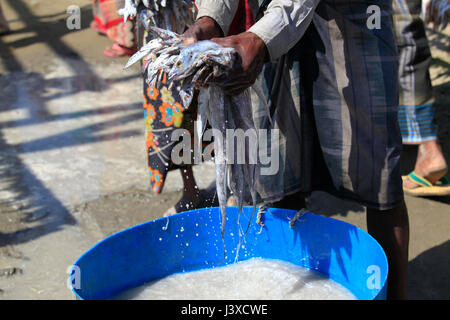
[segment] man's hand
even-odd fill
[[[238,55],[231,71],[228,75],[216,79],[215,83],[223,89],[226,94],[233,95],[238,95],[253,84],[260,73],[264,63],[269,60],[269,55],[264,42],[256,34],[249,32],[245,32],[238,35],[221,38],[210,39],[223,47],[230,47],[235,49]]]
[[[184,39],[184,44],[189,45],[195,42],[205,40],[210,40],[210,39],[223,36],[222,30],[215,20],[209,17],[205,16],[197,20],[189,29],[185,31],[183,35]]]
[[[234,95],[238,95],[253,84],[261,71],[263,64],[269,60],[269,55],[264,42],[257,35],[250,32],[245,32],[238,35],[222,38],[223,34],[221,29],[214,19],[206,16],[197,20],[183,35],[185,46],[198,41],[207,40],[211,40],[224,47],[230,47],[235,49],[237,53],[237,58],[231,71],[228,75],[215,79],[215,83],[221,87],[227,94]]]

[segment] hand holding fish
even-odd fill
[[[187,30],[183,34],[184,41],[185,47],[195,42],[205,40],[210,40],[210,39],[223,36],[222,30],[215,20],[209,17],[205,16],[199,19]]]
[[[260,73],[265,62],[269,61],[269,55],[265,44],[262,39],[255,34],[250,32],[245,32],[240,34],[223,38],[214,38],[210,40],[224,47],[233,48],[236,52],[237,57],[234,61],[232,68],[228,74],[220,76],[213,81],[223,89],[226,94],[235,96],[243,92],[253,84]]]
[[[240,214],[245,199],[249,194],[254,207],[253,214],[256,213],[257,194],[256,187],[256,177],[258,142],[258,134],[253,120],[250,90],[246,90],[256,79],[268,54],[264,42],[253,33],[244,33],[236,36],[197,41],[206,34],[191,29],[195,43],[184,45],[185,37],[171,31],[149,26],[148,30],[154,37],[129,60],[127,67],[143,59],[143,71],[147,73],[147,80],[150,87],[158,87],[164,78],[170,87],[177,81],[183,80],[177,88],[186,110],[191,104],[195,91],[199,88],[197,112],[197,144],[201,151],[201,138],[208,122],[215,133],[214,144],[214,160],[216,164],[216,186],[221,215],[221,224],[222,240],[224,235],[226,217],[227,189],[232,190]],[[237,147],[243,152],[235,152],[226,147],[226,141],[221,137],[226,137],[229,130],[235,133],[238,129],[250,135],[247,142]],[[240,227],[240,215],[238,221],[239,237],[239,248],[249,228],[250,222],[245,231]],[[217,80],[234,93],[243,92],[235,96],[227,95],[215,80]],[[253,85],[253,91],[265,102],[262,92]],[[218,29],[210,25],[209,31]],[[223,80],[228,77],[230,82]],[[235,59],[241,60],[236,64]]]

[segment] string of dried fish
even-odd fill
[[[145,6],[147,10],[141,12],[145,16],[143,20],[145,24],[181,33],[189,26],[193,23],[193,0],[125,0],[125,7],[121,9],[117,12],[124,17],[124,21],[130,18],[136,17],[139,5],[141,4]]]
[[[307,208],[302,208],[304,209],[299,210],[289,222],[290,227],[291,229],[294,228],[295,222],[301,218],[306,212],[308,212]]]

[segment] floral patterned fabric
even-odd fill
[[[144,80],[144,101],[143,106],[145,110],[146,138],[146,148],[148,156],[148,170],[150,182],[152,186],[152,190],[156,193],[162,192],[166,176],[169,171],[173,169],[180,168],[171,161],[171,154],[173,149],[177,142],[171,141],[171,136],[174,130],[181,128],[188,130],[191,138],[191,146],[194,146],[194,121],[196,118],[197,102],[195,97],[188,109],[183,109],[182,100],[177,89],[182,83],[176,82],[169,87],[164,75],[162,82],[159,88],[149,87]],[[253,20],[247,0],[241,0],[234,20],[230,29],[230,33],[236,34],[244,31],[249,28]],[[146,32],[140,37],[142,45],[151,40]],[[203,148],[208,147],[208,142],[204,142]],[[193,154],[192,152],[189,159],[193,160]],[[189,166],[191,164],[184,164],[180,167]],[[146,8],[139,7],[138,11]],[[145,67],[145,60],[143,64]]]
[[[170,90],[164,77],[162,83],[159,88],[151,87],[144,81],[144,102],[143,102],[146,132],[145,135],[146,149],[148,156],[148,170],[150,182],[152,186],[152,190],[156,193],[162,192],[166,176],[169,171],[181,167],[173,164],[171,160],[171,152],[178,141],[172,141],[171,138],[173,131],[180,128],[186,129],[190,132],[192,139],[194,130],[193,125],[195,118],[195,104],[190,106],[188,110],[184,109],[181,103],[181,99],[176,89],[181,83],[173,84],[174,89]]]

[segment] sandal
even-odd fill
[[[121,44],[115,43],[112,46],[104,51],[104,54],[109,57],[115,57],[132,56],[138,50],[128,48],[120,45]]]
[[[413,171],[409,174],[402,177],[403,181],[409,179],[419,186],[412,188],[407,188],[403,187],[404,193],[414,196],[445,196],[450,195],[450,182],[445,176],[440,179],[435,183],[433,184],[425,178],[419,175]]]

